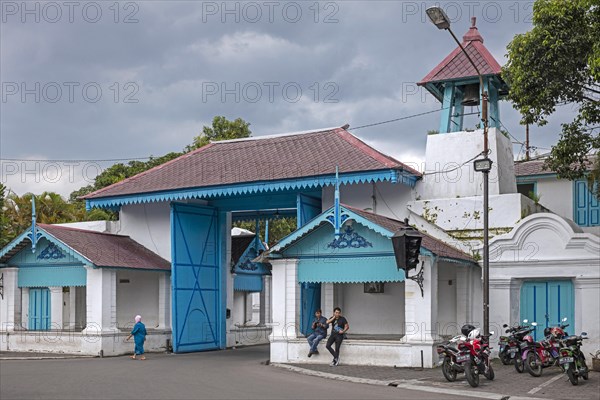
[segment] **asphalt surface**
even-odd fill
[[[268,346],[257,346],[233,350],[185,354],[148,354],[146,361],[132,360],[127,357],[64,359],[4,359],[0,360],[0,396],[1,400],[18,399],[202,399],[401,399],[460,399],[464,396],[452,396],[442,393],[429,393],[388,386],[379,386],[347,382],[306,375],[264,364],[269,355]]]

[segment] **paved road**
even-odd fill
[[[150,354],[147,361],[134,361],[126,357],[95,359],[33,360],[0,360],[0,396],[1,400],[18,399],[157,399],[161,398],[178,399],[196,398],[201,399],[349,399],[460,399],[446,394],[428,393],[391,387],[368,385],[331,380],[299,374],[271,366],[260,364],[268,359],[268,346],[258,346],[234,350],[174,355],[164,354]]]

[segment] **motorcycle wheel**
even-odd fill
[[[495,374],[491,364],[489,364],[487,370],[484,374],[484,375],[487,379],[491,381],[494,380],[495,376]]]
[[[442,372],[445,378],[450,382],[454,382],[456,379],[457,375],[457,371],[454,370],[450,363],[451,361],[450,357],[445,357],[442,364]]]
[[[588,372],[589,370],[585,361],[585,356],[584,358],[583,354],[580,354],[580,375],[584,380],[588,380]],[[586,372],[581,372],[582,370]]]
[[[578,385],[578,377],[575,373],[574,367],[572,363],[568,368],[567,371],[567,375],[572,385]]]
[[[542,374],[542,362],[540,356],[534,351],[530,351],[527,356],[525,363],[525,367],[530,374],[535,377],[540,377]]]
[[[465,375],[468,382],[472,387],[478,387],[479,385],[479,375],[475,370],[475,365],[471,362],[467,362],[465,365]]]
[[[524,362],[523,362],[521,353],[520,352],[516,354],[515,353],[514,364],[515,370],[519,373],[523,373],[524,371]]]
[[[509,365],[511,362],[512,361],[510,357],[507,353],[503,352],[499,353],[499,358],[503,365]]]

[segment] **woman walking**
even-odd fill
[[[135,346],[134,351],[134,355],[129,357],[135,360],[137,355],[141,355],[140,360],[145,360],[144,351],[144,345],[145,339],[147,334],[145,326],[141,321],[142,317],[138,314],[135,318],[135,324],[131,332],[127,338],[128,341],[133,335]]]

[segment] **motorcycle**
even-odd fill
[[[510,355],[513,360],[515,369],[519,373],[523,373],[525,368],[522,355],[523,355],[523,349],[527,348],[529,344],[524,338],[531,333],[534,329],[534,327],[529,327],[527,318],[523,322],[524,325],[521,325],[515,328],[516,330],[511,336],[514,340],[515,346],[509,348]],[[533,337],[529,337],[533,342]]]
[[[589,370],[586,363],[584,354],[581,350],[582,341],[586,339],[587,333],[583,332],[580,337],[575,335],[566,337],[561,341],[562,347],[560,350],[559,361],[559,365],[567,375],[572,385],[578,385],[578,378],[580,377],[587,381]]]
[[[436,348],[440,359],[439,365],[441,366],[444,377],[450,382],[455,381],[458,373],[464,373],[464,365],[466,361],[470,360],[470,355],[469,350],[464,343],[466,341],[466,337],[462,335],[457,335],[448,342],[440,345]]]
[[[479,386],[479,375],[483,374],[488,380],[492,380],[496,377],[490,362],[490,354],[489,337],[481,337],[478,329],[474,329],[468,336],[468,340],[465,342],[465,346],[469,349],[470,359],[464,364],[465,375],[469,384],[473,387]],[[494,334],[494,332],[490,332],[490,336]]]
[[[530,334],[524,338],[527,343],[526,349],[523,349],[522,359],[528,372],[535,377],[540,377],[544,368],[557,365],[559,356],[559,351],[560,345],[559,340],[566,336],[564,329],[570,324],[564,324],[567,318],[564,318],[561,325],[557,327],[549,327],[544,330],[545,339],[538,342],[534,341]],[[536,322],[531,325],[537,326]]]
[[[498,355],[503,365],[508,365],[515,362],[520,359],[520,349],[519,344],[527,333],[531,332],[532,329],[525,325],[522,325],[511,327],[504,323],[503,328],[509,328],[504,332],[510,335],[506,336],[500,336],[499,341],[499,351]],[[523,372],[523,368],[520,364],[520,368],[516,367],[518,372]],[[527,323],[527,319],[522,322]],[[519,358],[515,356],[519,354]]]

